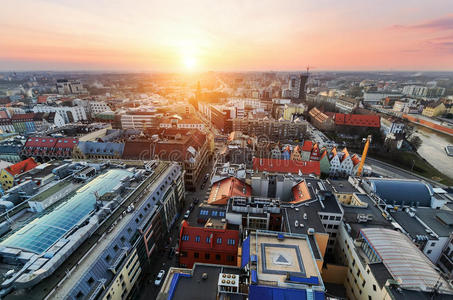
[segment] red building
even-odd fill
[[[217,264],[237,266],[238,256],[239,230],[226,229],[226,223],[221,223],[220,221],[221,226],[214,226],[210,223],[214,221],[209,220],[204,227],[195,227],[191,226],[185,221],[183,221],[180,232],[179,241],[179,264],[183,267],[191,268],[195,262]]]
[[[370,115],[348,114],[336,113],[335,116],[335,125],[338,126],[346,126],[365,127],[369,127],[380,128],[380,116],[378,115]]]
[[[78,143],[78,138],[65,138],[43,137],[29,137],[26,142],[21,152],[21,156],[25,158],[32,157],[36,159],[41,162],[49,161],[55,159],[65,159],[72,158],[72,152],[74,148]]]

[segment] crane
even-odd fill
[[[361,176],[365,162],[366,156],[368,151],[369,145],[371,141],[372,137],[373,136],[369,135],[368,136],[366,140],[365,144],[361,158],[361,159],[357,172],[357,176]]]

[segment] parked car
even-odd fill
[[[156,286],[159,286],[161,283],[163,279],[165,274],[165,270],[160,270],[154,283],[155,283]]]
[[[184,219],[188,219],[190,215],[190,210],[187,210],[185,214],[184,215]]]

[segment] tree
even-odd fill
[[[421,146],[423,142],[420,137],[416,136],[412,136],[409,141],[412,147],[416,150],[418,150]]]

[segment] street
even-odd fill
[[[170,267],[178,267],[178,260],[176,254],[169,258],[169,252],[172,246],[173,247],[177,248],[178,242],[178,236],[180,225],[184,217],[184,213],[188,210],[190,205],[195,198],[199,199],[198,205],[204,201],[206,194],[210,187],[208,181],[201,190],[204,174],[212,172],[213,163],[209,162],[202,172],[202,175],[198,184],[197,185],[197,190],[193,192],[186,192],[184,207],[178,218],[175,222],[168,236],[171,237],[171,244],[163,251],[154,255],[153,261],[148,269],[143,271],[142,279],[138,286],[137,290],[140,291],[139,295],[131,296],[131,299],[147,300],[156,299],[161,287]],[[165,270],[165,276],[161,283],[159,286],[155,286],[154,282],[158,273],[161,269]]]

